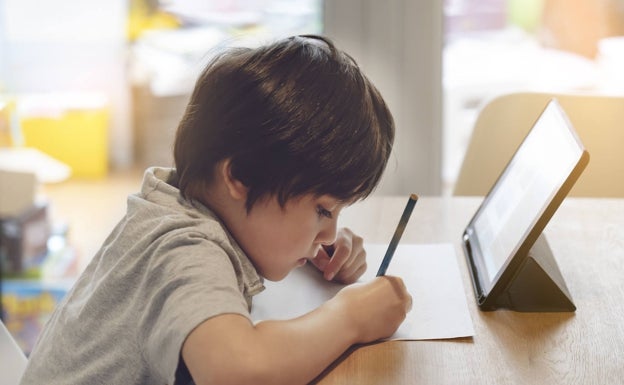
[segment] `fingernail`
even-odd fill
[[[334,278],[335,274],[336,273],[331,272],[333,273],[330,273],[326,275],[326,279],[330,281]]]

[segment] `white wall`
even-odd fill
[[[402,194],[415,193],[423,195],[437,195],[441,193],[442,125],[442,86],[441,81],[442,61],[442,2],[434,0],[325,0],[324,19],[326,35],[334,39],[338,46],[352,55],[383,94],[394,116],[397,128],[394,151],[383,180],[377,194]]]
[[[111,164],[125,166],[132,162],[132,131],[130,127],[129,93],[126,78],[126,23],[127,5],[125,0],[60,0],[50,1],[28,0],[0,0],[0,87],[11,93],[95,92],[104,94],[108,99],[111,110],[111,125],[109,135],[109,153]]]

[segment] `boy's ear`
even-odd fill
[[[224,182],[229,194],[233,199],[238,200],[246,200],[247,198],[248,188],[240,181],[233,176],[231,170],[231,159],[227,159],[222,162],[220,169],[221,177]]]

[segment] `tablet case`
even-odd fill
[[[473,261],[472,251],[468,229],[471,225],[471,221],[464,232],[462,245],[470,267],[470,271],[477,302],[481,310],[487,311],[502,308],[523,312],[568,312],[577,310],[544,235],[542,231],[588,163],[590,154],[584,149],[581,158],[566,180],[551,200],[540,219],[532,228],[517,253],[515,260],[505,269],[509,272],[513,272],[511,276],[501,277],[486,296],[480,286],[478,275],[480,274]],[[546,108],[558,108],[567,121],[565,114],[553,98]]]
[[[562,275],[554,258],[545,236],[541,234],[532,247],[506,288],[494,300],[494,306],[489,309],[504,308],[522,312],[560,312],[575,311],[576,309]],[[484,303],[483,310],[488,310],[489,306]]]

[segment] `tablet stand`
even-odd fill
[[[572,301],[570,294],[544,235],[542,234],[537,239],[514,276],[506,288],[496,299],[496,306],[522,312],[562,312],[575,311],[576,307]]]

